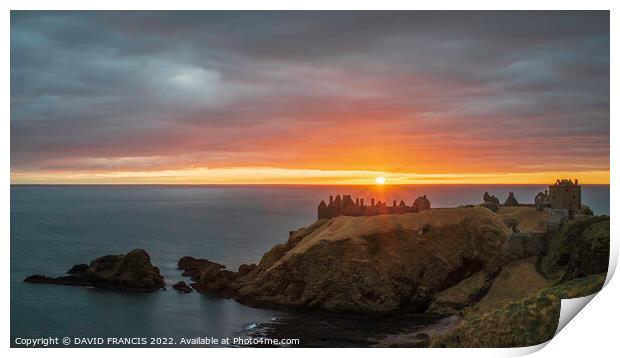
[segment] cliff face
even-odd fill
[[[277,245],[265,254],[257,266],[242,265],[243,269],[236,273],[224,270],[205,270],[194,277],[196,290],[214,293],[254,306],[273,306],[318,309],[337,312],[352,312],[368,314],[386,314],[398,310],[425,311],[435,293],[445,289],[476,273],[490,277],[498,271],[504,257],[502,246],[514,229],[507,225],[506,215],[515,216],[515,210],[495,213],[484,207],[462,208],[438,209],[407,214],[366,217],[340,217],[319,220],[310,226],[293,232],[286,243]],[[546,214],[524,207],[530,221],[544,221]],[[523,233],[541,226],[527,224]]]
[[[561,299],[581,297],[593,294],[601,289],[606,277],[609,258],[609,229],[610,221],[608,216],[589,216],[585,215],[563,223],[558,230],[549,235],[547,255],[541,258],[539,269],[549,278],[537,277],[533,264],[523,266],[518,271],[516,265],[523,265],[532,258],[514,262],[504,267],[486,295],[470,309],[462,312],[464,318],[451,333],[431,338],[431,346],[465,347],[515,347],[539,344],[552,338],[557,327],[561,304]],[[509,274],[506,280],[501,280],[504,273]]]
[[[491,280],[478,273],[437,294],[428,310],[446,314],[458,314],[459,319],[451,321],[450,329],[437,329],[432,325],[427,328],[428,336],[426,340],[420,340],[416,331],[396,335],[379,341],[379,346],[414,346],[418,345],[442,347],[515,347],[539,344],[552,338],[557,327],[562,299],[586,296],[599,291],[602,287],[606,277],[609,255],[609,216],[581,216],[565,222],[556,230],[552,230],[549,235],[547,255],[540,258],[532,257],[517,260],[503,266],[497,276]]]
[[[571,221],[563,225],[557,233],[550,237],[548,255],[543,258],[541,268],[550,277],[564,281],[600,273],[607,271],[609,260],[610,220],[609,216],[583,216]]]

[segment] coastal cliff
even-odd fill
[[[195,282],[191,285],[198,291],[231,298],[248,305],[379,316],[420,312],[447,317],[429,326],[415,326],[398,333],[364,339],[370,345],[384,347],[513,347],[539,344],[553,337],[558,320],[561,299],[589,295],[601,289],[605,278],[609,252],[609,217],[580,213],[571,221],[561,211],[538,210],[531,206],[490,208],[480,205],[445,209],[436,209],[407,214],[360,217],[342,216],[319,220],[307,227],[291,232],[287,242],[275,246],[263,256],[258,265],[242,265],[237,272],[226,270],[223,266],[204,259],[183,258],[178,265]]]
[[[549,214],[530,208],[503,208],[495,212],[481,206],[425,210],[417,213],[363,217],[340,216],[335,218],[318,220],[310,226],[292,232],[287,242],[277,245],[264,255],[258,265],[245,265],[236,273],[211,264],[199,273],[193,266],[191,273],[195,290],[233,298],[242,303],[254,306],[285,307],[376,315],[384,315],[399,311],[425,312],[438,293],[474,275],[481,276],[483,280],[491,280],[509,258],[505,243],[518,227],[519,234],[543,233]]]

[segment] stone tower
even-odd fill
[[[426,195],[422,195],[424,196],[419,196],[414,202],[412,206],[412,210],[413,212],[417,212],[425,210],[430,210],[431,206],[431,202],[427,199]]]
[[[554,209],[567,209],[571,210],[576,209],[581,209],[581,187],[576,178],[574,182],[569,179],[557,179],[555,184],[549,186],[549,199],[550,207]]]

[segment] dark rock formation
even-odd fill
[[[205,259],[197,259],[189,256],[185,256],[179,260],[178,265],[178,269],[183,270],[183,276],[189,276],[193,278],[198,278],[200,272],[206,269],[217,270],[225,268],[225,266]]]
[[[563,282],[596,274],[607,272],[609,262],[610,240],[610,221],[602,221],[604,222],[594,223],[581,233],[580,239],[575,242],[568,263],[568,268],[562,280]]]
[[[194,290],[189,286],[187,285],[185,281],[179,281],[179,282],[173,285],[173,288],[183,293],[190,293]]]
[[[504,244],[503,247],[505,254],[512,259],[518,259],[536,256],[540,256],[546,254],[546,234],[533,232],[531,233],[513,233]]]
[[[150,261],[150,256],[142,249],[135,249],[125,255],[106,255],[93,260],[87,269],[84,264],[76,265],[69,270],[70,275],[54,278],[38,275],[29,276],[23,281],[34,283],[43,283],[65,285],[94,286],[95,287],[145,292],[150,292],[158,290],[165,286],[163,279],[157,267],[153,266]]]
[[[510,207],[516,207],[520,205],[515,197],[513,192],[510,192],[509,195],[503,205],[503,206]]]
[[[196,290],[203,293],[209,293],[220,294],[226,296],[224,291],[231,279],[237,275],[248,273],[255,265],[241,265],[237,274],[229,270],[225,270],[225,266],[205,259],[197,259],[189,256],[185,256],[178,261],[178,268],[183,270],[183,276],[191,276],[194,282],[191,286]]]
[[[35,283],[42,283],[62,285],[83,286],[92,286],[92,281],[87,276],[83,275],[76,275],[60,277],[54,278],[41,275],[33,275],[24,279],[24,282]]]
[[[213,267],[203,270],[198,278],[197,282],[192,285],[193,288],[200,292],[205,293],[219,294],[223,297],[229,298],[233,296],[233,291],[230,286],[234,278],[238,276],[235,272],[228,270],[220,269],[213,266]]]
[[[69,274],[80,274],[87,273],[85,272],[89,269],[89,265],[85,264],[76,264],[78,265],[74,265],[71,269],[66,272]]]
[[[578,214],[588,216],[594,215],[593,210],[592,212],[591,208],[586,205],[582,204],[581,207],[581,208],[578,212]]]
[[[547,230],[550,235],[555,235],[560,229],[568,220],[568,214],[567,210],[559,209],[546,209],[544,210],[551,215],[547,221]]]
[[[239,266],[238,270],[238,274],[243,275],[247,274],[256,268],[258,266],[255,264],[243,264]]]
[[[155,291],[165,286],[163,278],[160,274],[159,269],[151,264],[149,255],[142,249],[135,249],[125,255],[109,255],[98,258],[91,262],[87,274],[92,277],[94,287],[100,287],[130,289],[140,291]]]
[[[608,216],[581,216],[569,221],[565,221],[557,232],[549,238],[548,253],[543,259],[541,267],[546,274],[553,278],[564,281],[596,274],[606,273],[609,264],[610,234],[609,230],[610,220]]]

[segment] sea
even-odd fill
[[[316,220],[317,206],[321,200],[328,201],[330,195],[347,194],[365,199],[367,204],[371,197],[391,204],[393,200],[403,200],[409,205],[420,195],[427,195],[433,207],[448,207],[481,203],[484,191],[497,196],[502,202],[511,191],[521,203],[531,203],[536,194],[545,189],[546,185],[476,185],[336,186],[262,185],[258,186],[130,185],[12,185],[10,203],[10,325],[11,346],[17,347],[27,338],[68,337],[69,346],[115,346],[116,338],[139,338],[148,340],[146,345],[175,346],[183,339],[201,346],[233,346],[262,345],[263,341],[241,339],[269,336],[260,330],[275,322],[287,322],[298,329],[292,331],[301,346],[359,346],[380,327],[392,326],[390,322],[381,324],[369,318],[305,313],[247,307],[232,300],[194,293],[184,295],[170,288],[180,280],[188,281],[177,268],[178,259],[187,255],[222,263],[234,271],[242,263],[257,263],[265,252],[275,245],[287,241],[289,231],[309,225]],[[143,248],[150,254],[152,263],[159,267],[169,289],[151,293],[128,293],[89,288],[24,283],[22,279],[33,274],[61,276],[74,264],[87,263],[101,255],[126,253],[135,248]],[[597,214],[609,215],[609,185],[582,185],[582,201]],[[86,344],[84,338],[99,338]],[[419,323],[424,324],[425,318],[420,316]],[[134,339],[135,346],[144,345]],[[408,322],[416,323],[415,317]]]

